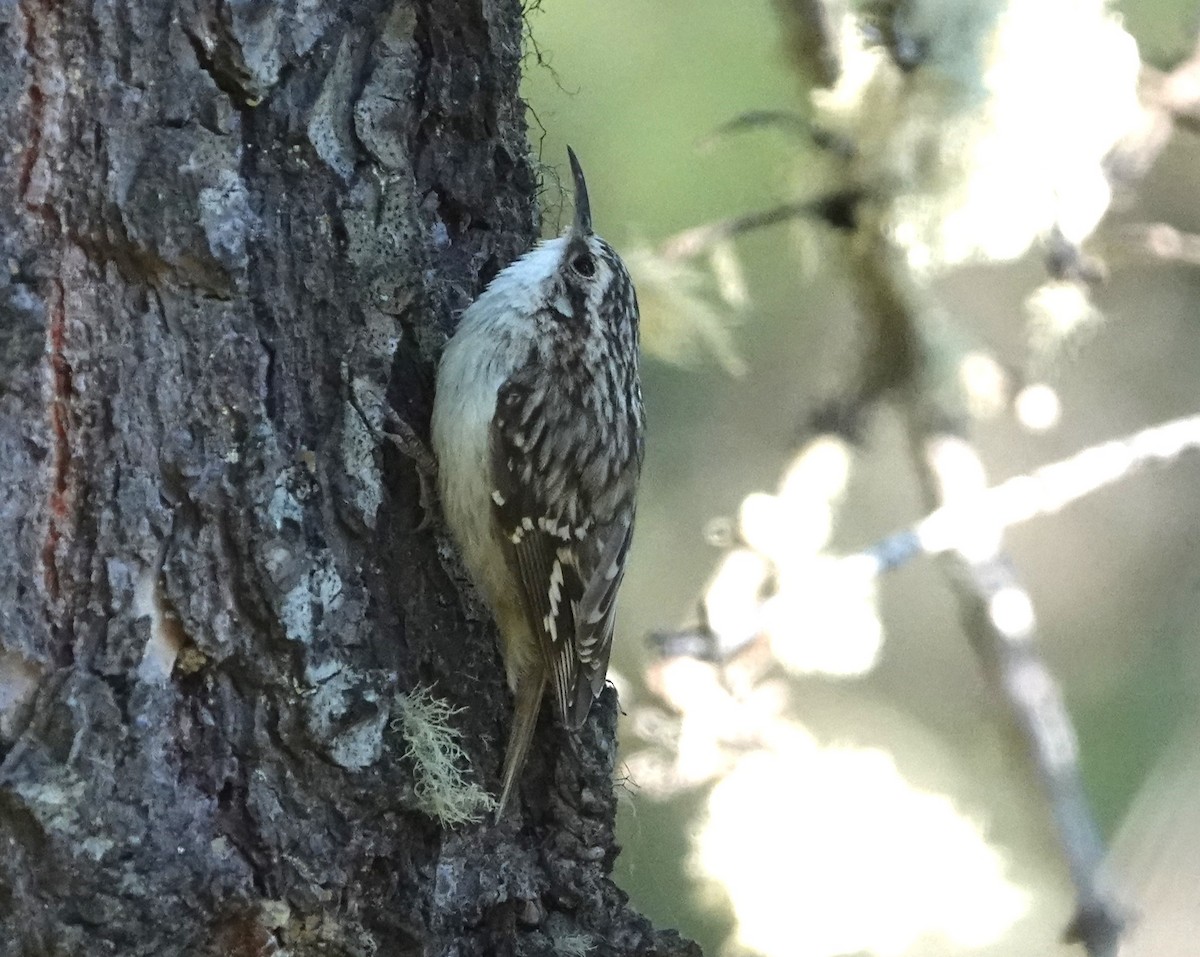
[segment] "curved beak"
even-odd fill
[[[574,151],[568,145],[567,150],[574,180],[575,194],[575,217],[572,232],[578,236],[589,236],[593,233],[590,206],[585,177]]]

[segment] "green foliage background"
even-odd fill
[[[587,172],[597,229],[618,247],[661,240],[680,229],[814,192],[816,159],[805,145],[776,130],[745,134],[701,151],[696,144],[720,124],[749,109],[804,109],[805,92],[784,60],[773,6],[766,0],[605,0],[547,0],[527,13],[531,36],[525,79],[535,148],[546,165],[546,230],[552,233],[563,216],[554,174],[565,175],[565,143],[573,145]],[[733,513],[746,492],[774,487],[800,420],[851,368],[855,317],[835,263],[793,228],[775,227],[738,243],[753,302],[735,339],[748,371],[735,379],[706,358],[685,369],[649,360],[644,373],[650,432],[636,552],[625,590],[615,669],[636,682],[645,661],[643,635],[686,618],[719,553],[704,543],[708,520]],[[1197,623],[1200,618],[1200,469],[1187,460],[1120,484],[1010,535],[1012,553],[1038,608],[1045,654],[1066,688],[1082,741],[1084,773],[1104,829],[1111,835],[1174,728],[1196,708]],[[824,739],[903,748],[904,726],[935,742],[954,768],[952,795],[1005,850],[1013,880],[1048,871],[1066,889],[1045,809],[985,688],[937,570],[926,561],[891,576],[882,589],[888,636],[879,670],[863,681],[807,681],[797,691],[799,717]],[[1117,270],[1097,299],[1108,321],[1084,340],[1058,374],[1064,421],[1050,434],[1030,437],[1005,420],[986,423],[975,436],[995,481],[1200,405],[1200,270],[1149,263]],[[730,918],[719,897],[703,894],[687,875],[687,837],[702,795],[660,804],[638,795],[635,781],[624,814],[619,879],[640,907],[717,952]],[[898,421],[875,421],[837,535],[843,548],[852,550],[915,518],[922,510]],[[1017,366],[1023,357],[1021,300],[1043,273],[1033,260],[1010,267],[963,270],[940,283],[939,293],[954,317]],[[1129,221],[1167,221],[1200,232],[1200,160],[1195,139],[1174,144],[1119,217]],[[1168,66],[1186,53],[1200,18],[1194,2],[1138,0],[1120,5],[1148,63]],[[1029,938],[1052,951],[1067,914],[1051,909]],[[939,769],[905,766],[905,773],[941,785],[947,778]]]

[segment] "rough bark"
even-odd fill
[[[614,699],[601,700],[577,760],[546,719],[517,817],[447,829],[425,813],[398,722],[398,696],[422,686],[460,711],[452,718],[480,785],[495,791],[510,706],[490,626],[437,526],[422,530],[416,470],[382,435],[389,404],[420,434],[427,430],[433,360],[459,309],[535,235],[535,175],[528,160],[519,84],[521,17],[519,0],[179,0],[0,0],[0,542],[0,943],[0,954],[548,954],[581,944],[593,953],[696,954],[673,934],[655,934],[612,884]]]

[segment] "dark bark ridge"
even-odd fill
[[[529,244],[536,226],[519,82],[521,11],[518,0],[299,2],[11,0],[0,4],[0,529],[7,544],[0,570],[0,954],[127,954],[697,954],[674,934],[654,932],[611,883],[615,701],[605,694],[575,760],[546,720],[518,818],[446,829],[425,812],[399,721],[399,696],[424,687],[449,705],[476,783],[495,791],[509,706],[491,630],[443,536],[421,529],[416,472],[382,437],[389,404],[420,432],[426,428],[434,357],[457,315],[488,278]]]

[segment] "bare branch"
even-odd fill
[[[665,240],[658,247],[659,254],[670,261],[694,258],[742,234],[796,219],[808,217],[816,218],[837,229],[850,230],[856,227],[859,204],[865,199],[862,190],[850,189],[831,193],[809,200],[783,203],[767,209],[731,217],[684,230]]]
[[[698,142],[698,147],[704,149],[729,136],[751,130],[766,128],[780,129],[809,139],[817,146],[845,158],[851,158],[855,152],[854,144],[845,138],[813,124],[811,120],[795,112],[780,110],[757,110],[743,113],[726,122]]]
[[[1176,461],[1184,452],[1200,450],[1200,413],[1166,422],[1085,449],[1068,458],[1044,466],[991,487],[962,491],[909,527],[890,534],[864,550],[838,559],[845,576],[863,581],[899,568],[920,556],[954,553],[983,558],[1003,531],[1034,518],[1052,514],[1151,465]],[[716,662],[728,662],[764,633],[766,621],[760,586],[770,573],[744,584],[743,592],[754,609],[737,630],[714,629],[711,621],[679,630],[657,632],[651,641],[662,658],[687,657]],[[792,538],[805,535],[801,527],[780,526],[778,536]],[[702,602],[705,606],[716,598],[712,590],[718,582],[727,587],[729,580],[715,577]],[[816,443],[794,459],[793,470],[820,445]],[[809,509],[823,509],[832,504],[809,498]],[[739,534],[736,548],[746,549],[745,530]],[[961,457],[970,462],[975,454],[965,447]],[[776,557],[768,551],[760,555],[768,565]],[[841,441],[826,435],[820,441],[826,443]],[[802,494],[812,496],[814,486],[806,486]],[[943,436],[943,448],[952,440]]]
[[[901,566],[919,554],[942,554],[954,551],[970,554],[978,551],[980,534],[995,533],[1039,516],[1051,514],[1150,465],[1174,460],[1187,451],[1200,449],[1200,414],[1176,419],[1083,450],[1070,457],[1007,480],[995,486],[958,497],[936,509],[912,526],[888,537],[846,561],[869,561],[879,573]]]
[[[957,600],[965,631],[995,687],[999,689],[1027,745],[1026,750],[1054,815],[1059,839],[1077,894],[1077,910],[1066,937],[1084,944],[1092,957],[1114,956],[1124,923],[1101,883],[1104,848],[1080,778],[1078,741],[1059,685],[1047,667],[1036,645],[1036,619],[1032,599],[1018,578],[1013,564],[1002,550],[1000,529],[976,511],[968,521],[974,532],[969,547],[956,550],[948,564],[948,580]],[[927,478],[936,485],[936,497],[952,504],[976,499],[976,483],[983,480],[983,465],[971,445],[957,436],[930,435],[921,451]]]
[[[813,214],[813,206],[810,201],[786,203],[764,210],[732,217],[685,230],[665,240],[659,247],[660,253],[668,259],[688,259],[702,254],[715,246],[740,234]]]

